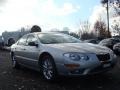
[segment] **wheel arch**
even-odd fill
[[[42,63],[43,59],[42,58],[47,55],[52,59],[52,63],[54,68],[54,75],[52,79],[53,80],[57,78],[58,74],[58,72],[55,61],[53,57],[50,53],[46,52],[43,52],[39,57],[39,61],[40,71],[42,74]]]
[[[12,50],[10,53],[11,58],[14,54],[14,52]]]
[[[40,54],[39,59],[39,63],[38,61],[39,65],[41,65],[42,59],[44,56],[49,55],[52,59],[54,62],[55,63],[53,56],[48,52],[44,52]]]

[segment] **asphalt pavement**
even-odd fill
[[[39,72],[22,67],[21,69],[15,70],[17,69],[12,69],[11,64],[10,55],[8,51],[0,51],[0,90],[120,90],[120,61],[120,57],[118,57],[118,62],[115,68],[110,71],[100,75],[95,75],[84,77],[60,77],[62,78],[55,82],[48,82],[44,80]]]

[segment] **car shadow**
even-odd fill
[[[115,82],[116,83],[114,79],[118,79],[116,78],[113,79],[112,74],[111,72],[106,73],[98,75],[97,73],[97,75],[93,75],[81,77],[59,77],[56,81],[52,82],[49,82],[43,79],[43,78],[39,72],[29,69],[24,67],[25,68],[18,69],[20,70],[15,70],[15,68],[12,72],[12,74],[17,77],[23,81],[23,80],[27,81],[27,80],[31,81],[35,81],[32,83],[36,83],[36,85],[41,85],[41,84],[45,86],[47,85],[47,87],[48,87],[52,88],[51,87],[55,88],[57,87],[67,90],[67,89],[71,90],[75,89],[73,90],[81,88],[82,89],[91,89],[89,88],[93,89],[104,88],[109,86],[110,87],[112,85],[114,86]],[[114,84],[110,84],[113,83],[114,83]]]

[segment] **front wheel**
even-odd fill
[[[43,76],[46,80],[51,81],[55,80],[57,76],[57,72],[55,64],[52,57],[48,55],[46,57],[45,55],[42,59],[42,66],[41,64],[42,68],[42,72]]]

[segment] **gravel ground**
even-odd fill
[[[63,77],[57,81],[55,82],[46,82],[46,81],[42,79],[41,74],[40,76],[39,72],[31,70],[26,68],[22,68],[18,70],[14,69],[12,69],[10,60],[10,56],[8,51],[0,51],[0,90],[120,90],[120,67],[118,63],[115,68],[112,70],[106,73],[101,75],[97,75],[85,77],[79,78],[81,77],[72,77],[66,78],[68,77]],[[119,62],[120,58],[120,56],[118,59]]]

